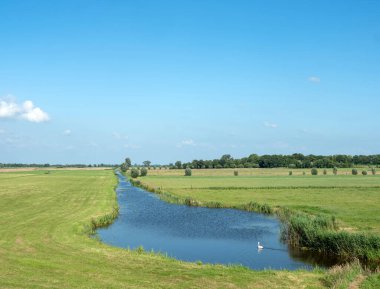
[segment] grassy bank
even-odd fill
[[[98,225],[103,222],[108,223],[115,215],[116,202],[114,188],[116,181],[112,171],[70,171],[58,170],[47,174],[43,171],[4,173],[0,174],[0,288],[214,288],[325,288],[325,272],[321,271],[254,271],[239,267],[200,265],[178,261],[155,254],[132,251],[107,246],[88,235],[92,226],[92,219]],[[109,215],[105,219],[101,217]]]
[[[287,225],[286,234],[290,242],[298,246],[328,253],[338,254],[345,258],[357,257],[368,262],[375,266],[380,260],[380,189],[380,176],[355,176],[343,174],[334,176],[330,171],[330,175],[320,175],[316,176],[302,175],[283,176],[284,169],[253,169],[251,173],[244,169],[244,175],[233,176],[230,170],[193,170],[193,176],[187,177],[179,175],[180,171],[151,171],[147,177],[138,178],[141,185],[151,191],[161,193],[164,199],[189,205],[199,205],[213,207],[232,207],[241,209],[266,213],[276,213]],[[232,175],[226,176],[227,171]]]

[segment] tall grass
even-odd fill
[[[331,268],[327,273],[323,280],[327,288],[336,289],[345,289],[349,288],[350,283],[351,283],[359,276],[364,272],[358,260],[354,260],[353,262],[342,265],[338,265]]]
[[[366,264],[374,266],[379,265],[380,257],[380,237],[375,235],[360,233],[351,233],[344,231],[339,231],[335,218],[323,215],[312,216],[301,213],[293,213],[285,219],[286,225],[283,234],[286,240],[292,245],[328,254],[336,255],[344,259],[358,258]]]

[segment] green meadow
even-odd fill
[[[326,272],[322,270],[306,271],[254,271],[236,266],[206,265],[183,262],[150,252],[141,252],[116,248],[103,244],[95,237],[90,236],[92,220],[99,220],[103,215],[112,214],[116,202],[114,188],[117,183],[116,178],[111,170],[51,170],[49,174],[45,171],[12,172],[0,173],[0,288],[325,288],[341,279],[342,273]],[[344,275],[352,279],[361,275],[350,269]]]
[[[359,232],[370,232],[380,235],[380,175],[349,175],[350,169],[341,169],[338,175],[333,175],[332,170],[328,170],[326,175],[321,174],[323,170],[319,170],[319,175],[315,176],[310,175],[310,170],[297,170],[293,170],[293,175],[289,177],[287,169],[238,169],[239,175],[234,177],[232,169],[216,169],[214,170],[193,170],[192,177],[184,176],[184,170],[150,170],[148,176],[138,178],[145,185],[152,188],[158,188],[162,191],[181,198],[189,197],[203,203],[218,202],[227,208],[253,202],[270,205],[272,207],[284,207],[313,214],[321,213],[335,216],[341,229]],[[308,174],[303,175],[303,171]]]

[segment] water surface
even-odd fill
[[[131,185],[124,176],[118,173],[119,185],[116,191],[120,209],[120,214],[113,224],[106,228],[99,229],[98,234],[104,242],[115,246],[133,249],[142,245],[145,250],[153,250],[181,260],[190,261],[201,261],[205,263],[240,264],[255,269],[287,269],[292,270],[300,268],[313,268],[314,258],[306,258],[293,251],[289,251],[288,246],[280,241],[280,234],[281,224],[276,218],[260,214],[232,209],[220,209],[192,207],[164,202],[156,195]],[[257,242],[261,242],[265,249],[257,250]]]

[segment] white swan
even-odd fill
[[[259,241],[257,247],[259,249],[263,249],[264,248],[260,243]]]

